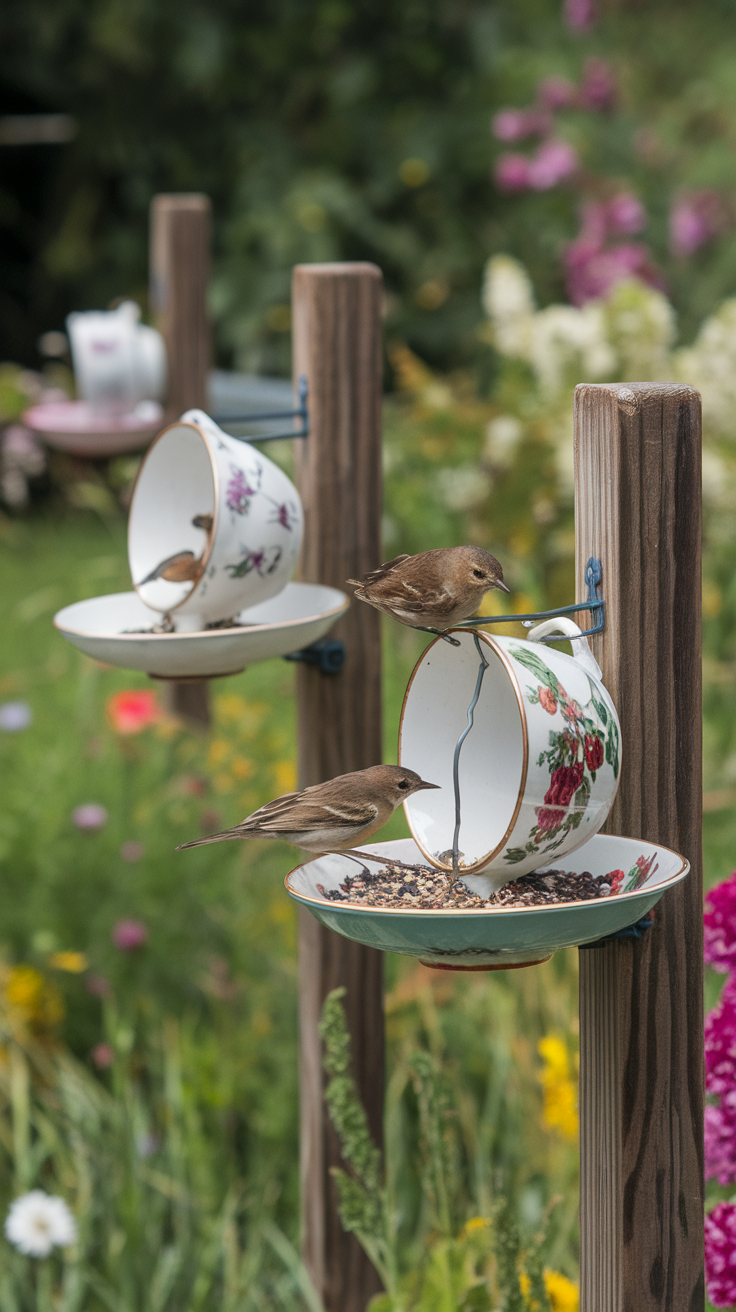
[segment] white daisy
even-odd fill
[[[64,1247],[75,1242],[77,1235],[76,1222],[67,1204],[61,1197],[48,1195],[43,1190],[34,1190],[12,1201],[5,1223],[5,1234],[10,1243],[26,1255],[40,1258],[48,1256],[54,1246]]]

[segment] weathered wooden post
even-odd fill
[[[207,291],[210,269],[211,204],[208,197],[200,194],[165,194],[154,197],[151,208],[150,255],[150,300],[156,323],[166,342],[168,366],[166,422],[171,422],[188,409],[207,407],[207,381],[211,360],[211,342],[207,306]],[[207,681],[195,681],[173,681],[164,684],[169,710],[205,729],[211,724]]]
[[[575,402],[577,585],[582,598],[585,564],[591,555],[602,559],[607,628],[592,645],[621,718],[622,783],[606,829],[674,848],[692,861],[692,873],[656,907],[654,925],[639,942],[619,940],[580,953],[581,1312],[695,1312],[703,1307],[703,1040],[701,694],[701,399],[693,388],[674,384],[579,385]]]
[[[305,535],[300,570],[301,579],[343,588],[348,577],[359,577],[380,562],[382,365],[380,323],[382,280],[379,268],[366,262],[297,266],[293,280],[293,355],[295,379],[305,374],[309,388],[310,437],[297,450],[297,479],[305,510]],[[320,1042],[317,1027],[325,995],[337,985],[347,985],[346,1010],[352,1038],[355,1073],[376,1142],[382,1141],[383,1077],[383,966],[381,953],[333,934],[300,910],[299,975],[301,1042],[301,1156],[303,1243],[306,1266],[329,1312],[361,1312],[381,1283],[355,1238],[342,1230],[337,1212],[335,1187],[328,1170],[340,1162],[339,1145],[324,1108]],[[380,614],[366,606],[355,604],[330,634],[346,643],[346,664],[338,675],[321,674],[317,668],[299,664],[297,675],[300,787],[382,761]]]

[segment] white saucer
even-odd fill
[[[252,663],[286,655],[308,646],[324,636],[350,605],[347,595],[333,588],[319,585],[291,582],[275,597],[241,612],[236,618],[249,627],[165,634],[127,632],[123,630],[148,629],[162,617],[144,605],[135,592],[114,594],[79,602],[56,613],[54,625],[74,645],[95,659],[111,665],[142,671],[156,677],[177,679],[215,677],[239,672]]]

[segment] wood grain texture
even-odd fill
[[[297,480],[305,511],[305,535],[299,577],[345,589],[347,577],[359,577],[380,563],[382,362],[380,328],[382,280],[378,267],[364,263],[297,266],[293,280],[293,352],[295,381],[304,373],[309,385],[310,437],[297,445]],[[352,1041],[354,1072],[375,1141],[382,1143],[384,1060],[383,1027],[383,961],[381,953],[334,935],[302,910],[300,919],[299,974],[301,1049],[301,1162],[304,1260],[329,1312],[362,1312],[381,1283],[355,1238],[342,1230],[330,1168],[340,1164],[339,1145],[324,1108],[320,1040],[316,1029],[326,993],[340,984],[347,987],[346,1010]],[[346,643],[346,664],[338,675],[325,675],[303,664],[297,668],[300,787],[382,761],[380,614],[356,602],[329,635]]]
[[[207,305],[207,293],[210,270],[211,205],[208,196],[197,194],[161,194],[153,198],[151,210],[150,251],[150,300],[156,324],[166,343],[168,376],[165,422],[170,422],[190,408],[207,406],[207,382],[211,359],[211,344]],[[167,710],[194,727],[209,730],[211,717],[208,682],[200,680],[162,682],[162,699]]]
[[[581,1086],[581,1312],[692,1312],[703,1307],[703,1055],[701,673],[701,426],[699,394],[692,388],[671,384],[628,384],[578,386],[575,399],[577,592],[584,597],[584,567],[591,554],[602,559],[607,629],[591,643],[620,716],[622,731],[622,782],[606,830],[666,845],[686,855],[693,866],[689,877],[657,904],[654,927],[638,942],[621,941],[580,953]]]

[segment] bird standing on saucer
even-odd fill
[[[175,583],[180,583],[189,581],[198,582],[204,570],[204,558],[213,524],[213,514],[199,514],[194,516],[191,522],[194,527],[199,528],[207,533],[207,543],[199,556],[190,550],[179,552],[161,561],[137,586],[141,586],[160,579]]]
[[[379,765],[343,775],[300,791],[284,795],[268,803],[231,829],[182,844],[176,850],[235,839],[261,838],[280,839],[315,855],[349,851],[354,843],[364,843],[387,822],[401,803],[417,791],[440,787],[425,781],[414,771],[397,766]]]
[[[488,551],[471,545],[451,548],[430,550],[413,556],[401,555],[372,571],[361,581],[351,579],[346,581],[356,586],[355,597],[392,616],[406,625],[439,633],[475,615],[485,594],[494,588],[508,593],[509,589],[503,580],[502,566]]]

